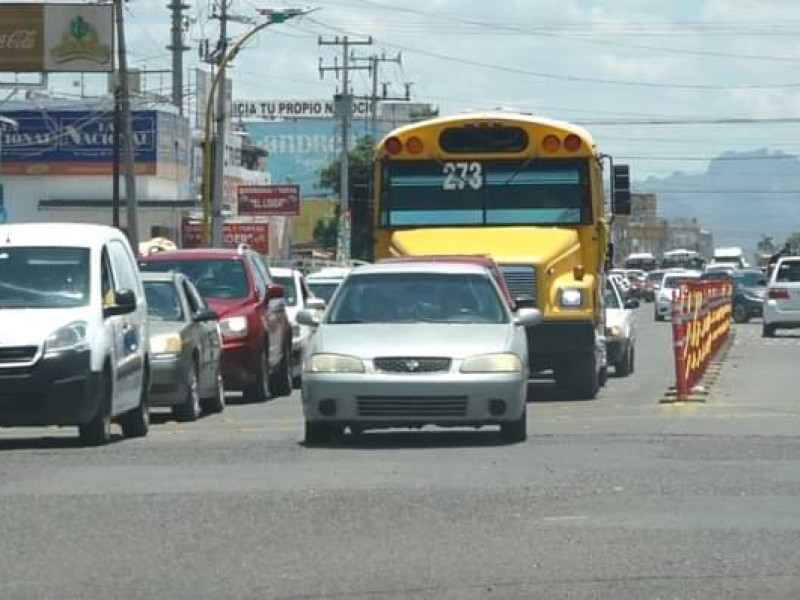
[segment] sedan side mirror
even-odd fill
[[[107,317],[125,315],[135,312],[137,305],[135,294],[132,290],[125,289],[114,292],[115,300],[114,305],[106,307],[103,310],[104,316]]]
[[[204,322],[215,321],[219,320],[219,315],[214,311],[206,309],[201,309],[194,314],[193,320],[196,322]]]
[[[302,310],[297,313],[296,319],[297,325],[303,325],[308,326],[313,328],[317,327],[320,323],[320,321],[314,313],[310,310]]]
[[[310,310],[324,310],[326,307],[326,303],[324,299],[315,297],[313,298],[309,298],[306,303],[306,308]]]
[[[542,315],[541,311],[535,308],[519,308],[516,313],[514,319],[514,324],[519,327],[523,327],[532,326],[541,323],[542,319]]]
[[[625,301],[624,306],[627,309],[635,309],[639,308],[640,304],[639,300],[634,298],[630,298]]]

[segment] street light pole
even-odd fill
[[[212,107],[215,94],[229,62],[233,60],[243,46],[258,33],[270,25],[282,23],[292,18],[305,15],[318,9],[315,6],[305,8],[290,8],[278,10],[264,9],[259,12],[267,17],[266,21],[257,25],[246,33],[228,49],[220,61],[211,83],[208,95],[206,99],[203,148],[203,165],[201,190],[203,217],[203,244],[208,245],[212,242],[216,242],[212,233],[215,229],[214,220],[219,220],[219,230],[222,231],[221,214],[212,211],[212,203],[221,207],[221,197],[218,203],[214,201],[213,191],[219,191],[221,187],[216,181],[212,192],[212,162],[220,184],[224,170],[223,160],[215,161],[211,141]],[[223,92],[222,100],[218,104],[219,114],[216,119],[224,122],[225,116],[224,112],[227,107]],[[217,139],[216,144],[224,146],[224,140]]]

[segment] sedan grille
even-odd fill
[[[435,418],[462,417],[466,415],[467,409],[467,398],[463,396],[411,396],[407,397],[397,396],[386,397],[380,396],[367,397],[361,396],[357,398],[358,415],[362,417],[407,418]]]
[[[375,359],[374,363],[376,370],[388,373],[404,373],[409,374],[449,372],[451,364],[451,358],[413,357],[381,357]]]
[[[12,347],[0,347],[0,366],[5,365],[17,365],[21,363],[29,363],[34,359],[38,350],[38,346],[16,346]]]
[[[538,294],[538,279],[536,269],[531,266],[507,265],[500,265],[502,271],[509,289],[513,298],[527,297],[531,298],[534,308],[537,304]]]

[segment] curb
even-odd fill
[[[671,404],[691,402],[692,403],[705,403],[711,391],[711,389],[720,376],[723,364],[731,347],[732,347],[736,337],[735,328],[731,327],[728,337],[723,345],[709,364],[704,374],[698,384],[693,387],[689,396],[681,399],[678,398],[677,391],[674,385],[670,387],[659,402],[659,404]]]

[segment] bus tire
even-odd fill
[[[599,390],[599,372],[595,355],[590,353],[589,355],[578,356],[571,364],[571,376],[569,382],[570,392],[576,399],[585,400],[591,400],[596,398]]]

